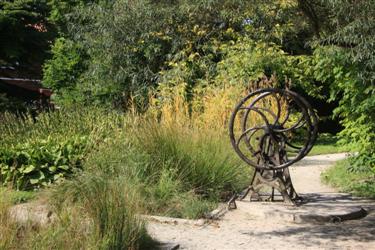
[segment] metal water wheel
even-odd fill
[[[302,200],[295,190],[293,186],[288,167],[300,160],[308,154],[316,141],[317,135],[317,117],[310,105],[305,99],[296,93],[287,89],[265,88],[250,93],[237,104],[231,116],[229,126],[230,140],[235,151],[241,159],[254,168],[254,173],[250,185],[239,197],[235,197],[233,201],[237,198],[242,199],[249,195],[251,200],[274,201],[277,194],[284,202],[291,204],[296,204]],[[265,189],[271,190],[267,193],[263,193]]]

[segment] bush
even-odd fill
[[[86,54],[83,48],[77,43],[65,38],[57,38],[54,43],[51,50],[53,57],[45,62],[43,69],[43,84],[48,87],[54,90],[54,97],[57,97],[57,103],[73,103],[78,101],[77,98],[81,95],[74,94],[79,83],[79,79],[82,72],[86,69],[85,64]],[[70,92],[67,96],[66,92]]]
[[[85,108],[65,108],[52,113],[42,113],[34,119],[28,115],[22,119],[10,114],[4,114],[0,118],[3,122],[0,125],[0,130],[2,137],[0,144],[0,183],[4,185],[10,184],[19,189],[36,189],[68,176],[80,169],[88,153],[92,152],[102,143],[115,136],[117,131],[124,126],[125,121],[124,116],[95,107]]]
[[[375,45],[373,41],[375,27],[375,23],[373,19],[367,18],[375,15],[374,1],[359,1],[354,4],[348,1],[329,0],[319,3],[319,6],[325,8],[327,13],[325,23],[328,27],[319,39],[320,46],[315,49],[314,53],[316,61],[315,68],[317,79],[323,81],[331,87],[331,100],[339,100],[339,106],[335,111],[336,115],[341,118],[341,122],[344,128],[340,133],[342,140],[345,144],[350,144],[358,150],[359,154],[352,159],[353,167],[360,167],[364,164],[374,168],[375,156],[375,117],[374,113],[375,107]]]
[[[315,78],[329,85],[331,89],[330,96],[330,101],[339,100],[339,106],[334,110],[334,114],[341,119],[341,123],[344,128],[339,134],[342,143],[359,152],[358,157],[353,157],[352,162],[354,166],[360,166],[366,164],[375,170],[375,116],[373,111],[375,107],[375,100],[374,96],[375,90],[374,85],[365,80],[360,77],[361,68],[361,64],[353,62],[344,49],[334,46],[327,46],[315,50],[313,59],[315,68],[314,72]],[[358,163],[353,162],[358,159]],[[365,158],[368,163],[364,162]]]
[[[185,115],[195,121],[200,120],[205,127],[209,124],[223,129],[227,124],[230,113],[240,97],[244,97],[252,90],[265,87],[287,87],[308,93],[312,96],[321,97],[321,87],[317,86],[311,81],[312,77],[305,72],[310,68],[308,57],[304,56],[290,56],[275,44],[256,41],[246,37],[234,39],[233,41],[216,45],[212,42],[209,47],[215,48],[215,53],[207,49],[200,53],[189,51],[178,60],[172,61],[169,69],[162,71],[157,90],[150,102],[149,109],[160,116],[172,115],[170,117]],[[220,61],[213,61],[214,53],[220,54]],[[228,33],[232,32],[228,29]]]

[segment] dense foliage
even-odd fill
[[[226,137],[219,137],[209,129],[216,124],[204,127],[199,123],[190,123],[188,116],[182,116],[174,123],[167,119],[159,119],[163,126],[158,123],[152,112],[145,117],[133,117],[97,108],[65,108],[50,114],[39,115],[36,122],[29,120],[18,121],[16,117],[7,115],[1,119],[7,122],[0,124],[0,130],[3,137],[0,146],[0,184],[20,190],[38,189],[54,183],[60,183],[61,188],[68,188],[70,191],[60,191],[69,195],[75,192],[80,181],[86,183],[86,179],[102,176],[104,182],[111,183],[120,177],[127,185],[137,187],[135,191],[142,197],[139,201],[146,212],[193,218],[202,216],[217,202],[246,185],[248,169],[229,149]],[[62,178],[75,176],[70,182],[61,183]],[[178,201],[180,196],[185,196],[184,202]],[[164,116],[174,115],[165,110]],[[217,133],[222,135],[223,131],[218,129]]]
[[[23,117],[22,119],[14,115],[6,113],[0,116],[0,130],[2,137],[0,143],[0,182],[2,185],[11,186],[19,190],[37,189],[58,181],[73,174],[82,169],[84,160],[90,152],[96,148],[98,143],[104,140],[110,134],[117,129],[117,123],[124,119],[112,113],[108,114],[103,110],[93,108],[91,111],[77,108],[78,109],[65,109],[40,115],[35,119],[31,117]],[[104,118],[108,118],[107,122]]]
[[[43,83],[54,90],[54,102],[62,108],[53,112],[30,117],[26,115],[11,115],[5,111],[18,110],[18,102],[0,94],[0,184],[20,190],[39,189],[57,182],[50,200],[59,216],[59,222],[35,233],[30,225],[30,233],[24,233],[21,241],[14,241],[19,235],[18,226],[7,220],[6,202],[0,201],[1,247],[22,248],[23,243],[36,249],[65,248],[147,248],[151,242],[145,231],[144,223],[134,214],[157,214],[189,218],[202,217],[220,201],[228,199],[233,193],[248,185],[249,170],[234,154],[227,139],[226,130],[229,115],[236,101],[249,91],[262,87],[289,87],[307,96],[309,100],[333,103],[335,116],[344,128],[338,135],[344,148],[356,152],[350,159],[327,174],[328,181],[339,186],[348,185],[346,190],[369,196],[374,195],[375,151],[375,48],[373,39],[375,35],[375,0],[318,0],[249,0],[60,0],[16,0],[0,2],[0,64],[29,65],[30,71],[39,72],[43,67]]]
[[[53,142],[51,138],[47,140],[38,141],[34,144],[25,143],[23,144],[18,144],[11,148],[2,148],[0,155],[0,169],[1,167],[0,178],[1,182],[5,185],[14,184],[17,189],[21,189],[23,190],[32,187],[46,186],[52,182],[72,173],[72,171],[75,167],[79,168],[84,157],[85,142],[86,138],[82,137],[83,138],[72,138],[68,141]]]
[[[358,1],[354,4],[349,1],[341,1],[333,0],[328,2],[328,7],[332,8],[336,11],[331,22],[335,28],[334,32],[326,34],[322,39],[322,42],[335,46],[335,53],[329,53],[325,57],[333,57],[335,61],[333,75],[334,80],[331,84],[334,95],[340,96],[340,104],[336,111],[337,115],[342,116],[342,123],[345,128],[341,133],[346,142],[352,143],[357,145],[360,153],[352,162],[356,168],[371,168],[375,172],[375,61],[375,45],[373,41],[375,34],[375,20],[372,18],[375,14],[375,1]]]
[[[371,18],[374,14],[374,1],[357,1],[355,5],[349,1],[330,0],[298,1],[293,0],[273,1],[206,1],[198,0],[158,1],[140,0],[93,1],[85,0],[44,1],[19,0],[1,2],[1,27],[9,37],[17,30],[22,35],[13,40],[2,40],[1,60],[8,63],[36,58],[44,58],[54,36],[58,36],[51,48],[51,57],[44,65],[44,83],[55,90],[55,101],[62,105],[73,103],[98,104],[122,109],[149,110],[160,118],[167,108],[169,114],[182,112],[193,119],[207,119],[204,114],[216,114],[222,126],[226,124],[227,112],[241,93],[263,78],[273,79],[273,87],[287,85],[313,97],[320,98],[339,103],[334,113],[340,119],[344,129],[340,134],[343,143],[352,145],[359,153],[352,161],[353,169],[374,168],[375,130],[374,110],[375,106],[374,90],[374,22]],[[222,113],[211,112],[214,107],[221,107]],[[182,109],[171,109],[173,105],[183,105]],[[9,105],[1,104],[2,108],[9,109]],[[25,148],[21,144],[12,148]],[[329,90],[329,95],[322,90]],[[5,155],[10,155],[10,148]]]
[[[22,0],[17,0],[13,1],[0,1],[0,30],[1,34],[0,39],[0,61],[1,65],[21,65],[29,73],[33,75],[40,73],[41,65],[46,57],[49,49],[49,41],[54,38],[54,29],[52,25],[48,20],[50,9],[46,1]]]

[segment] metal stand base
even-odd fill
[[[279,192],[284,202],[291,205],[297,205],[303,200],[296,192],[293,186],[288,168],[283,169],[275,170],[255,170],[253,178],[251,184],[247,189],[245,189],[242,195],[237,198],[242,201],[248,194],[250,197],[250,201],[275,201],[275,189]],[[271,188],[271,194],[261,194],[262,189],[267,188]]]

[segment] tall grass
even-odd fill
[[[127,116],[93,107],[87,108],[80,107],[60,110],[52,113],[46,113],[40,114],[35,121],[30,117],[18,118],[9,114],[2,114],[0,129],[2,135],[0,143],[0,147],[4,149],[18,145],[39,145],[38,142],[49,138],[57,142],[68,140],[72,137],[83,136],[88,137],[84,159],[82,163],[83,171],[77,172],[66,181],[47,191],[51,193],[49,203],[54,205],[58,219],[52,224],[45,227],[39,227],[29,223],[20,225],[10,219],[8,209],[12,202],[3,200],[10,195],[1,195],[0,227],[1,249],[147,249],[152,242],[146,231],[144,222],[138,218],[139,211],[138,206],[140,199],[134,196],[137,192],[129,187],[125,177],[117,178],[95,172],[85,171],[85,161],[90,154],[95,155],[99,154],[97,150],[111,143],[126,127]],[[76,156],[68,154],[67,158],[73,158]],[[44,155],[49,158],[49,153]],[[78,166],[68,166],[72,168]]]
[[[9,210],[10,204],[3,192],[0,197],[0,249],[149,249],[156,245],[147,234],[144,223],[136,214],[137,210],[136,207],[137,199],[132,195],[135,192],[126,187],[125,182],[121,181],[108,182],[96,176],[84,177],[82,176],[79,181],[72,183],[67,182],[65,185],[73,185],[76,193],[74,199],[69,199],[62,202],[51,198],[51,203],[55,205],[58,218],[51,224],[43,226],[36,225],[29,222],[20,224],[12,220],[9,216]],[[52,192],[53,195],[61,196],[61,193]]]
[[[55,209],[58,219],[55,223],[45,228],[34,228],[30,225],[24,226],[21,235],[16,224],[12,223],[6,237],[6,248],[25,249],[25,246],[40,249],[136,249],[154,246],[145,229],[144,222],[138,218],[138,214],[155,214],[197,219],[216,207],[218,202],[228,199],[233,193],[245,187],[250,180],[250,169],[235,154],[231,148],[226,131],[226,123],[233,105],[235,95],[230,93],[231,89],[216,95],[212,92],[207,98],[202,109],[195,107],[178,96],[167,105],[152,106],[149,111],[142,115],[123,115],[98,109],[80,108],[73,110],[61,110],[54,113],[39,115],[36,122],[29,118],[19,121],[7,114],[1,118],[5,121],[0,127],[0,132],[5,134],[0,145],[7,146],[26,140],[31,141],[49,136],[53,138],[69,138],[74,135],[86,135],[89,139],[89,144],[81,170],[67,180],[50,188],[49,202]]]
[[[52,192],[53,195],[52,202],[60,211],[66,208],[78,206],[86,224],[90,231],[91,242],[94,248],[105,249],[143,249],[147,246],[153,243],[151,239],[147,234],[144,223],[138,216],[140,212],[140,198],[137,191],[129,183],[125,177],[116,177],[111,179],[98,175],[90,173],[85,173],[77,178],[65,183]]]
[[[157,182],[166,172],[174,178],[178,179],[185,188],[206,196],[211,196],[223,190],[235,190],[244,183],[240,181],[247,173],[244,164],[233,154],[229,144],[225,135],[220,132],[216,133],[212,131],[200,129],[190,126],[182,126],[175,124],[163,124],[155,123],[151,121],[147,121],[142,124],[138,124],[136,136],[135,145],[139,151],[143,151],[149,162],[145,174],[149,181],[153,182]]]
[[[112,111],[107,111],[103,109],[95,107],[86,108],[84,107],[79,106],[75,107],[63,108],[53,112],[47,112],[39,114],[35,119],[30,115],[26,115],[21,118],[10,113],[4,113],[0,114],[0,133],[1,135],[0,146],[7,146],[21,142],[31,142],[37,140],[45,139],[48,137],[52,137],[58,139],[79,135],[85,135],[90,137],[93,143],[100,143],[100,141],[109,136],[115,130],[122,126],[124,121],[124,116],[118,114]]]
[[[225,135],[187,125],[168,124],[166,123],[160,126],[160,123],[153,122],[149,120],[138,125],[135,141],[135,146],[144,156],[147,161],[146,167],[141,174],[141,178],[148,183],[148,195],[157,204],[161,202],[161,204],[150,207],[151,211],[158,212],[154,208],[163,208],[163,203],[176,204],[182,209],[179,211],[166,211],[167,214],[178,215],[184,217],[189,214],[187,217],[191,217],[195,218],[203,215],[205,211],[197,209],[195,216],[190,212],[195,209],[187,203],[183,204],[177,200],[190,199],[191,203],[199,207],[199,202],[208,209],[213,207],[207,203],[203,205],[204,200],[213,202],[217,202],[244,187],[249,179],[249,170],[233,153]]]
[[[99,175],[109,182],[118,177],[131,186],[139,195],[140,207],[137,208],[139,212],[190,218],[198,218],[213,209],[218,202],[245,186],[249,179],[249,170],[231,151],[225,137],[224,138],[215,134],[188,126],[176,126],[170,127],[159,123],[153,120],[138,117],[133,119],[133,123],[128,123],[128,127],[121,132],[116,134],[116,138],[103,145],[99,150],[100,154],[92,153],[87,159],[85,165],[85,174]],[[68,193],[77,189],[72,186],[61,192],[63,200]],[[77,181],[77,177],[71,182]]]

